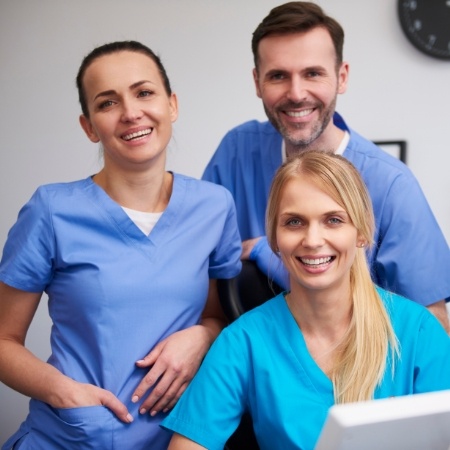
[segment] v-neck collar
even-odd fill
[[[85,178],[85,186],[86,190],[90,195],[94,203],[122,234],[135,243],[139,243],[145,246],[158,246],[162,244],[173,226],[175,226],[176,219],[185,204],[184,200],[186,193],[186,184],[184,179],[173,172],[173,184],[171,196],[167,206],[162,215],[148,236],[144,234],[130,218],[119,204],[112,199],[104,190],[93,181],[92,177]]]
[[[294,362],[297,369],[304,379],[311,387],[319,392],[323,395],[324,393],[328,395],[333,399],[333,388],[332,383],[328,376],[325,374],[312,357],[307,347],[303,334],[290,310],[283,293],[279,295],[280,309],[282,316],[283,323],[286,324],[287,344],[291,349],[294,356]]]

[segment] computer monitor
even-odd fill
[[[315,450],[450,450],[450,390],[390,398],[364,402],[335,405],[330,408],[328,416],[318,440]]]

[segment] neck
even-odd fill
[[[93,178],[94,182],[98,185],[116,202],[120,205],[127,208],[145,212],[161,212],[165,210],[170,199],[172,191],[173,176],[170,172],[159,171],[154,174],[146,172],[141,174],[135,173],[129,175],[122,173],[112,173],[104,168],[97,174]]]
[[[332,341],[336,335],[340,335],[343,329],[347,329],[351,319],[352,307],[352,300],[349,286],[344,286],[340,288],[334,288],[331,292],[325,291],[320,291],[312,292],[296,289],[296,286],[291,284],[293,289],[286,297],[287,303],[297,323],[304,333],[328,335]]]
[[[313,305],[306,300],[287,294],[286,299],[287,303],[300,329],[307,348],[309,353],[316,363],[327,376],[331,376],[335,365],[336,357],[342,349],[350,330],[352,309],[349,296],[340,298],[336,297],[322,298]]]

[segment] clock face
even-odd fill
[[[398,0],[398,13],[402,29],[409,41],[418,49],[428,55],[441,59],[450,60],[450,0]]]

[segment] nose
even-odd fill
[[[298,103],[306,99],[306,92],[304,84],[300,78],[301,77],[292,77],[290,81],[289,87],[287,92],[287,96],[290,101]]]
[[[315,224],[311,224],[305,229],[302,241],[303,247],[308,248],[317,248],[323,245],[324,239],[323,233],[320,226]]]
[[[122,105],[122,113],[121,117],[122,121],[127,122],[133,122],[140,119],[143,115],[143,112],[138,102],[131,100],[123,100]]]

